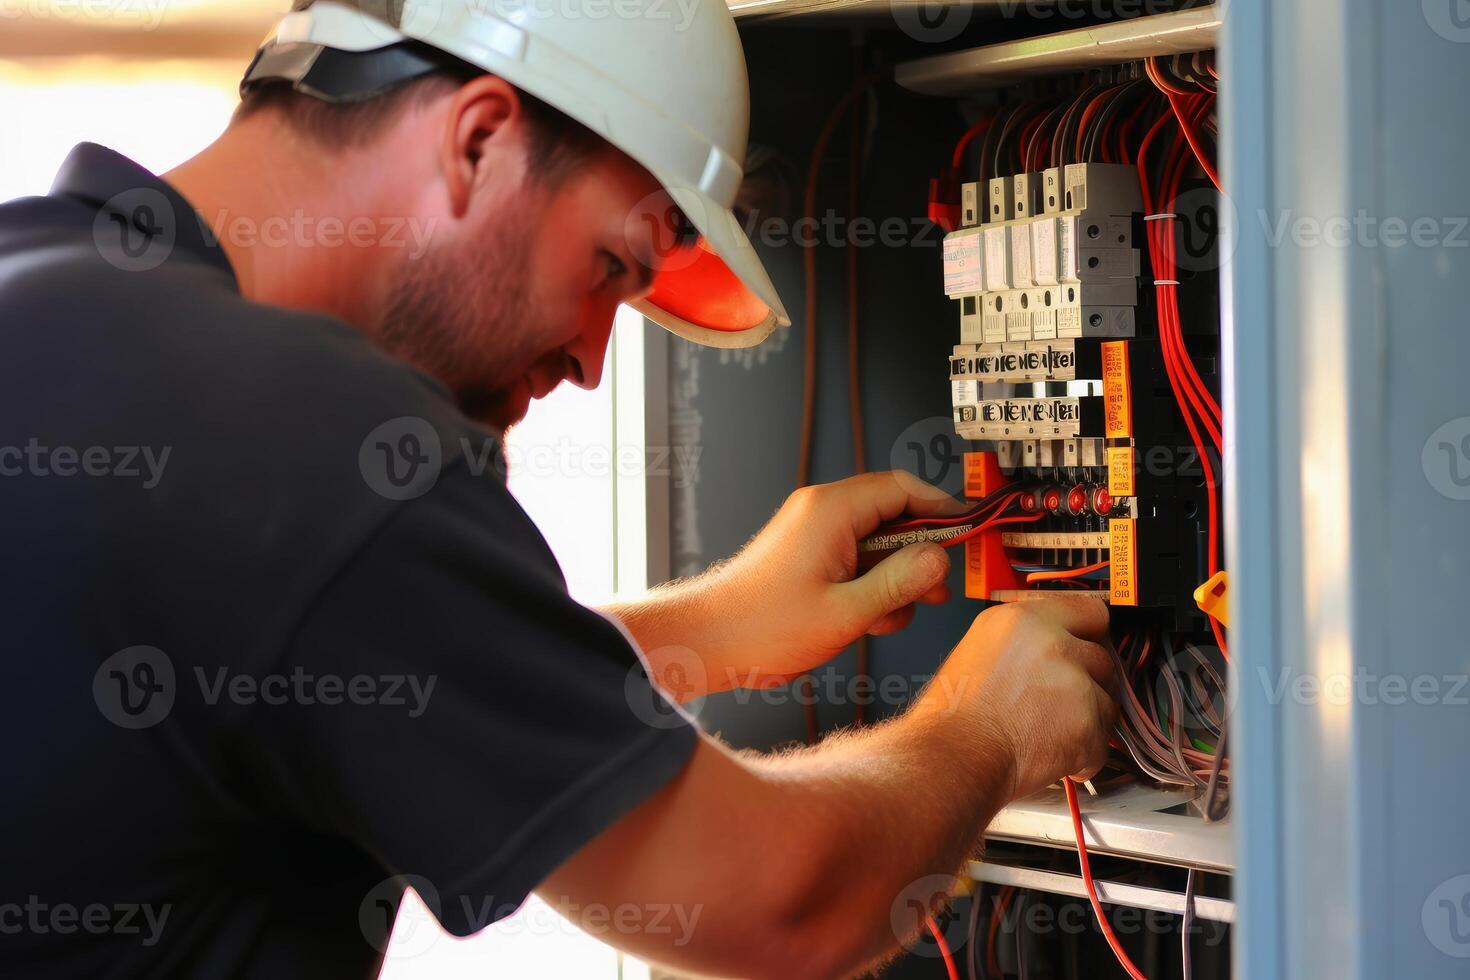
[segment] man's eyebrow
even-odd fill
[[[658,261],[641,242],[636,243],[629,241],[629,252],[635,267],[633,271],[640,289],[649,288],[657,274]],[[674,231],[680,247],[692,247],[699,236],[698,230],[683,211],[676,205],[670,204],[669,222]]]
[[[634,268],[632,270],[636,278],[639,289],[646,289],[650,287],[656,274],[656,271],[646,257],[637,250],[629,249],[632,255]]]

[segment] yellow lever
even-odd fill
[[[1201,610],[1227,628],[1230,627],[1227,602],[1228,582],[1228,572],[1221,570],[1211,577],[1194,591],[1193,597]]]

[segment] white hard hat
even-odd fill
[[[419,42],[504,79],[580,122],[650,171],[699,233],[699,242],[660,262],[650,296],[632,305],[667,329],[698,343],[721,347],[750,347],[791,319],[732,209],[741,183],[748,125],[748,81],[740,39],[724,0],[295,0],[297,9],[285,16],[259,50],[242,86],[283,79],[308,93],[330,98],[327,52],[385,52],[390,65],[338,67],[335,75],[348,77],[358,99],[415,73],[411,67],[392,68],[391,59],[414,60],[404,42]]]

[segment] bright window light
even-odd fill
[[[75,144],[88,140],[114,149],[155,173],[169,170],[193,156],[224,130],[239,99],[236,93],[241,67],[237,62],[179,61],[146,64],[102,58],[50,59],[34,63],[0,62],[0,131],[8,134],[0,172],[0,200],[47,193],[61,163]]]

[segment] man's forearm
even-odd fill
[[[814,975],[850,975],[870,969],[893,953],[897,943],[911,941],[922,927],[924,914],[941,901],[968,858],[977,854],[983,829],[1009,799],[1012,782],[1009,760],[995,737],[996,726],[961,721],[956,700],[967,693],[930,690],[921,703],[904,716],[870,730],[830,738],[816,749],[761,761],[778,780],[791,782],[789,789],[796,802],[809,793],[833,824],[806,829],[818,836],[808,843],[825,863],[813,868],[808,893],[796,919],[798,942],[816,939],[832,957],[814,964]]]
[[[604,606],[601,611],[619,622],[633,637],[649,662],[651,676],[669,693],[682,702],[745,685],[749,672],[737,669],[734,648],[741,631],[736,624],[738,618],[719,595],[718,566],[698,576],[662,585],[636,600]]]
[[[736,754],[707,740],[681,778],[586,848],[546,883],[545,892],[607,904],[659,902],[700,908],[709,925],[683,947],[671,949],[656,936],[626,936],[631,952],[681,969],[713,975],[822,977],[850,975],[869,967],[912,937],[924,909],[946,886],[974,850],[983,827],[1007,800],[1012,780],[1009,760],[992,732],[950,710],[949,693],[930,690],[916,708],[896,719],[784,755]],[[972,700],[974,691],[953,696]]]

